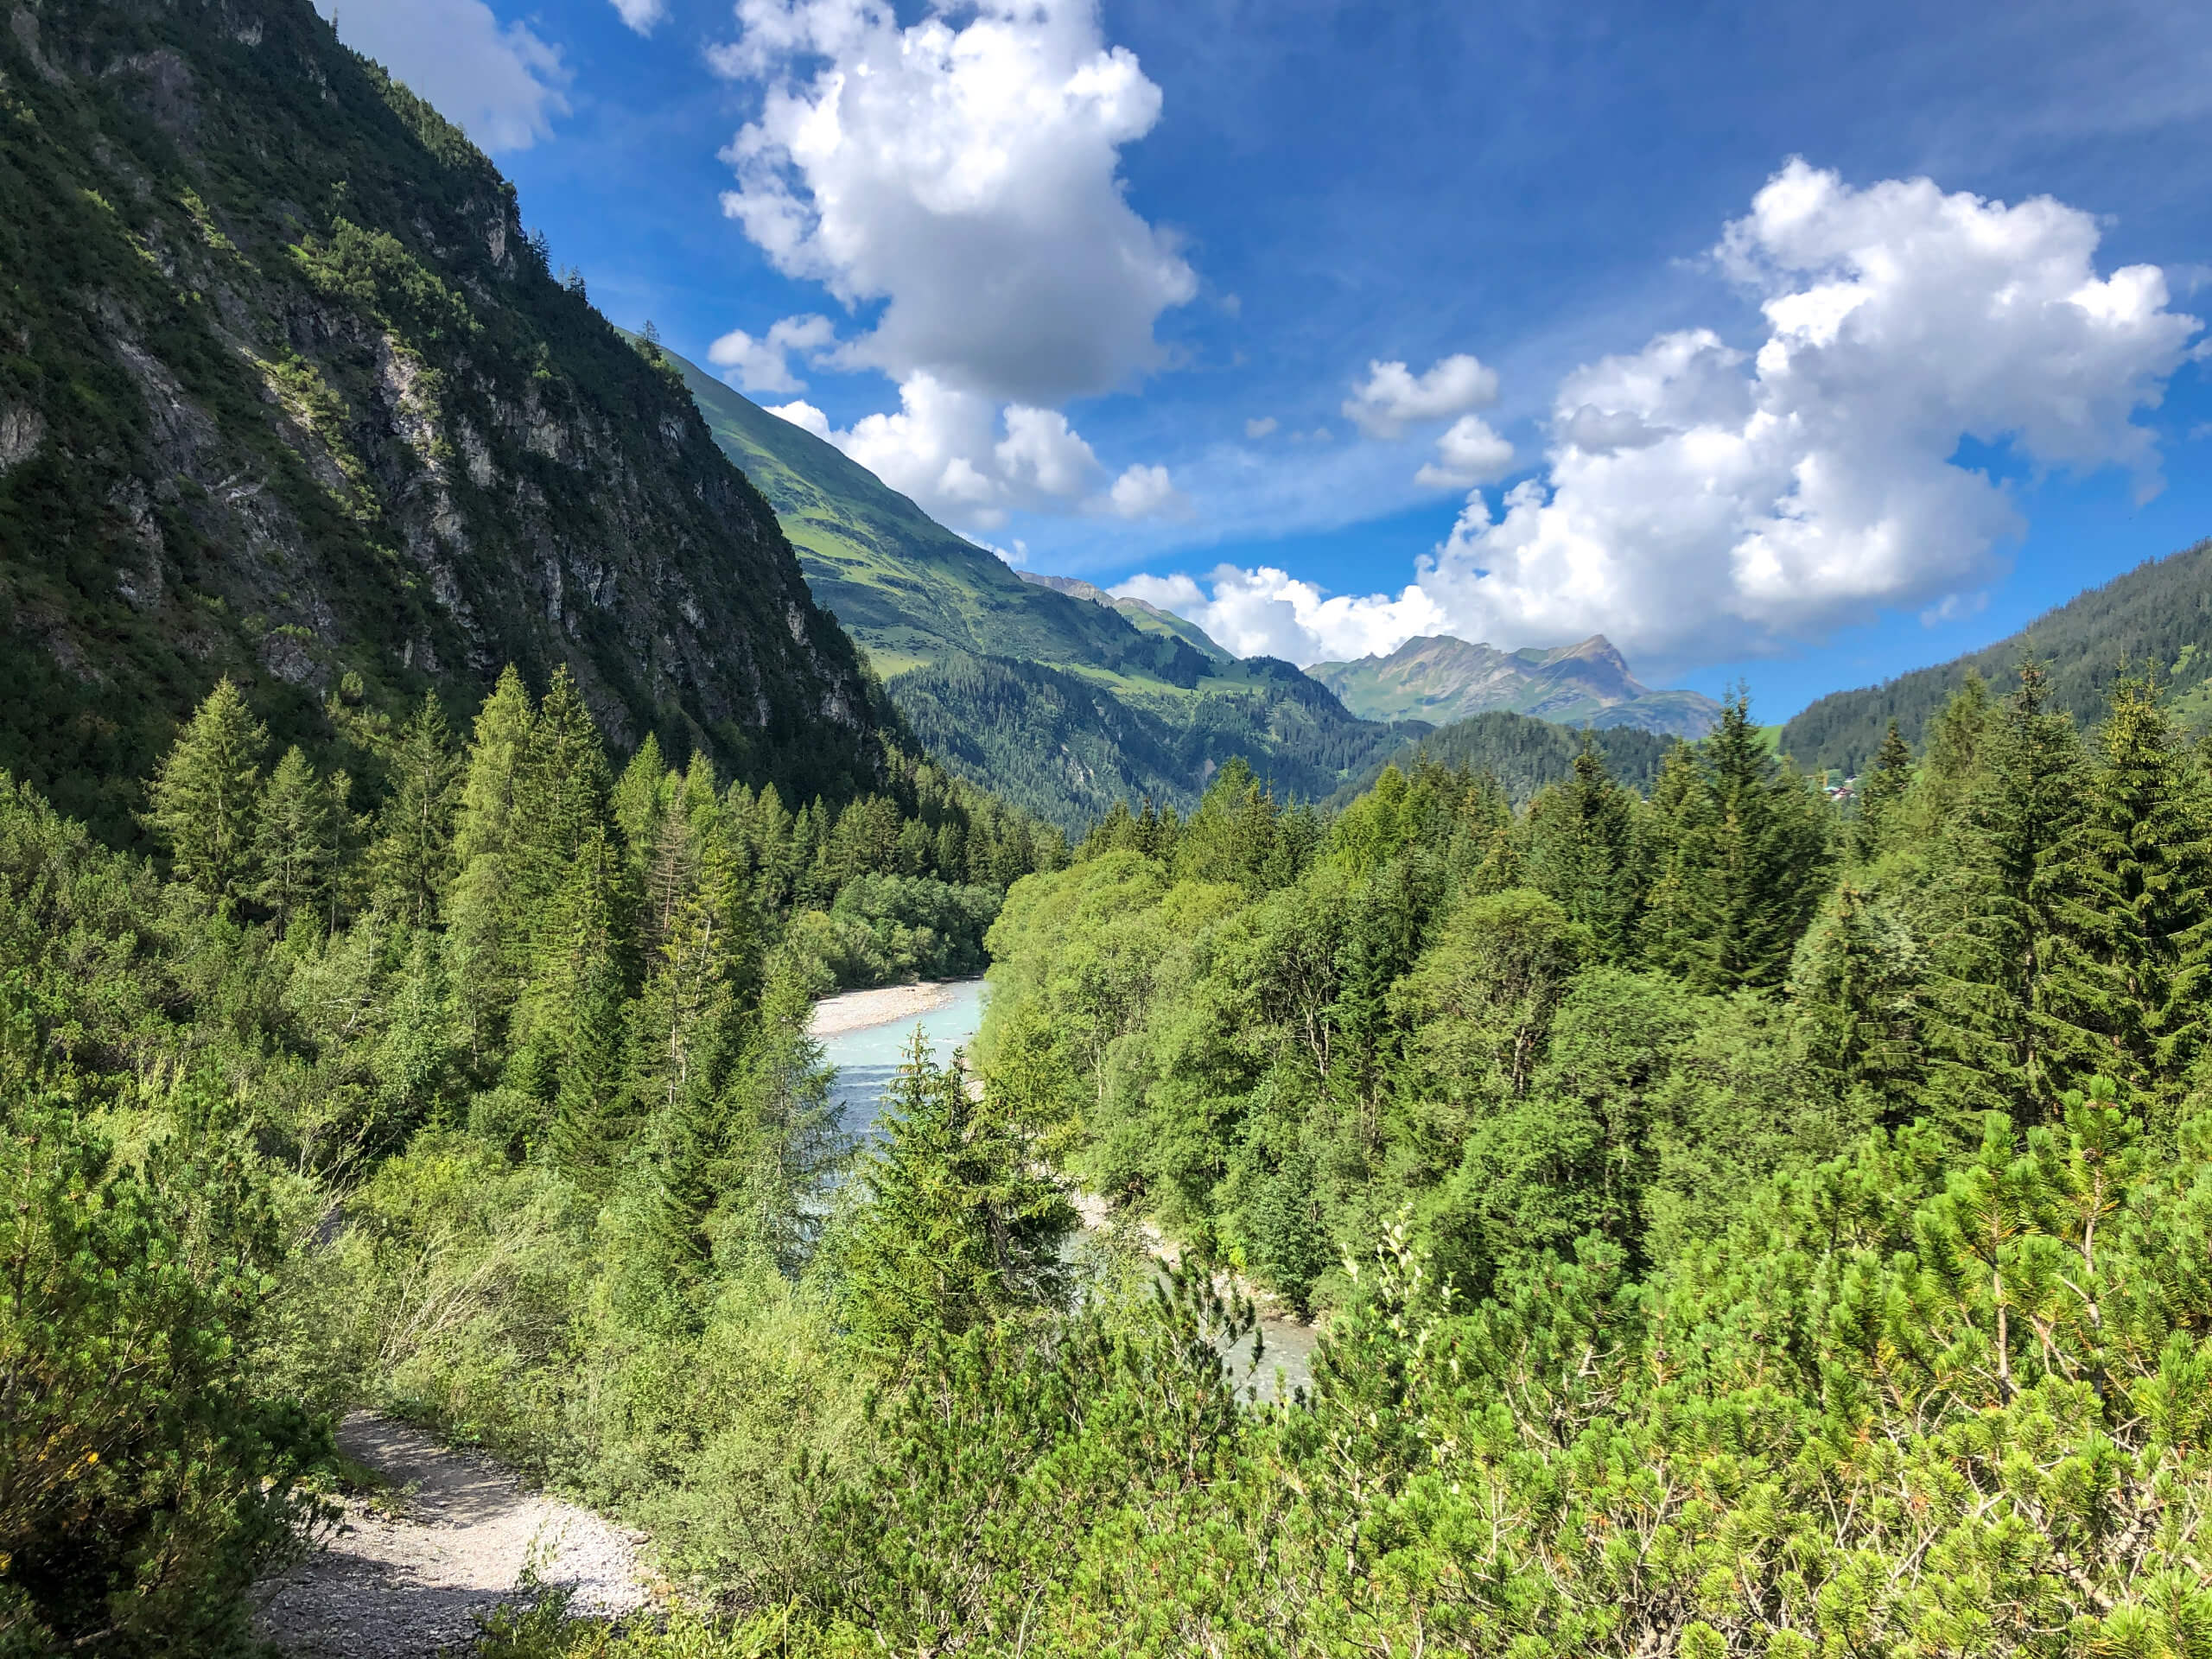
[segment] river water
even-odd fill
[[[875,1134],[883,1103],[918,1025],[939,1065],[970,1045],[981,1024],[985,982],[979,979],[914,988],[903,995],[867,991],[829,998],[817,1005],[815,1022],[826,1059],[837,1070],[831,1093],[844,1132],[859,1137]],[[1312,1326],[1263,1314],[1259,1329],[1264,1345],[1261,1373],[1253,1378],[1255,1397],[1266,1402],[1311,1383],[1311,1363],[1319,1332]],[[1249,1357],[1249,1344],[1243,1344],[1227,1355],[1232,1370],[1241,1374]],[[883,1018],[875,1017],[877,1002],[884,1004]]]

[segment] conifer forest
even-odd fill
[[[1393,536],[1435,520],[1422,577],[1496,551],[1583,486],[1720,440],[1713,409],[1891,382],[1821,366],[1890,314],[1759,227],[1927,206],[1923,249],[2000,213],[2066,279],[2004,385],[2061,364],[2057,403],[1923,419],[1918,381],[1847,421],[1745,415],[1755,433],[1878,430],[1882,490],[1818,449],[1783,454],[1803,495],[1696,507],[1815,545],[1819,492],[2004,528],[2046,471],[2155,482],[2158,439],[2129,421],[2208,355],[2150,264],[2095,274],[2096,220],[2044,194],[2016,209],[1916,179],[1858,188],[1790,160],[1709,258],[1774,282],[1763,347],[1687,329],[1560,383],[1624,385],[1650,408],[1566,404],[1498,488],[1543,399],[1451,345],[1414,366],[1300,326],[1269,346],[1203,333],[1262,323],[1117,170],[1163,97],[1088,0],[919,7],[745,0],[743,47],[682,38],[718,75],[878,39],[870,75],[1031,61],[976,41],[1051,39],[1112,243],[1151,308],[1081,287],[1077,385],[988,396],[917,356],[898,414],[750,403],[729,376],[875,373],[913,308],[883,280],[775,265],[840,303],[714,340],[715,376],[605,318],[478,143],[300,0],[0,0],[0,1659],[429,1659],[364,1616],[315,1646],[271,1633],[279,1589],[404,1521],[420,1494],[345,1438],[372,1421],[621,1536],[634,1602],[593,1603],[538,1548],[453,1618],[474,1659],[2038,1659],[2212,1656],[2212,543],[2095,588],[2007,641],[1759,725],[1748,692],[1648,691],[1608,641],[1433,636],[1441,602],[1338,594],[1277,569],[1095,585],[1013,568],[1047,508],[1086,546],[1228,547],[1198,469],[1120,460],[1104,401],[1154,374],[1304,373],[1327,395],[1210,413],[1205,451],[1252,503],[1281,480],[1349,547],[1386,469]],[[935,460],[995,517],[950,530],[861,461],[928,404],[973,408],[992,474]],[[903,1057],[860,1111],[827,1047],[840,1009],[978,998],[957,1046],[902,1018]],[[1367,720],[1229,613],[1240,580],[1276,610],[1414,621],[1299,660],[1399,701]],[[1660,525],[1688,564],[1630,591],[1719,637],[1755,607],[1710,599],[1728,553]],[[1012,328],[1025,292],[991,252],[957,269],[961,330]],[[407,13],[559,67],[514,10],[454,0]],[[821,213],[791,193],[715,221],[726,237],[821,237]],[[1857,588],[1803,637],[1964,594]],[[1993,232],[1911,290],[1950,303],[2012,245]],[[542,82],[545,124],[598,119],[600,82]],[[639,54],[663,8],[625,0],[588,21]],[[721,155],[743,193],[789,184],[745,137]],[[1916,570],[1936,557],[1886,518],[1860,540]],[[784,69],[761,120],[845,72]],[[1910,337],[1929,357],[1973,321],[1964,298]],[[1031,190],[1058,227],[1074,162]],[[1027,376],[1048,353],[991,340],[992,360]]]
[[[784,801],[644,745],[618,769],[565,677],[536,695],[512,671],[466,721],[429,699],[397,723],[330,709],[359,761],[332,770],[274,747],[235,686],[219,684],[146,782],[148,855],[110,850],[19,785],[0,804],[6,994],[5,1618],[15,1650],[245,1651],[248,1584],[313,1532],[346,1477],[328,1438],[334,1411],[365,1402],[499,1453],[644,1527],[680,1598],[661,1618],[614,1627],[545,1597],[493,1623],[493,1656],[929,1652],[2189,1653],[2204,1638],[2212,1372],[2212,1136],[2202,978],[2212,958],[2212,778],[2150,681],[2121,681],[2093,728],[2052,711],[2032,663],[2004,685],[1967,679],[1917,751],[1892,737],[1845,814],[1769,752],[1739,697],[1708,740],[1674,747],[1648,800],[1612,780],[1594,749],[1517,812],[1491,777],[1417,761],[1330,815],[1281,802],[1231,765],[1190,815],[1117,809],[1074,847],[916,762],[842,806]],[[989,957],[983,1033],[950,1068],[911,1052],[886,1137],[861,1147],[837,1134],[807,1006],[832,985],[969,971]],[[1325,1321],[1311,1387],[1255,1398],[1255,1298]],[[1182,1265],[1156,1279],[1141,1265],[1143,1228],[1173,1243]],[[1112,1218],[1077,1244],[1078,1191]]]

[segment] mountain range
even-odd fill
[[[1600,634],[1569,646],[1509,652],[1448,636],[1418,636],[1387,655],[1311,664],[1306,672],[1335,692],[1351,712],[1374,721],[1420,720],[1444,724],[1503,709],[1563,724],[1606,728],[1624,726],[1691,739],[1701,738],[1719,719],[1719,704],[1698,693],[1683,690],[1653,691],[1636,681],[1622,655]]]
[[[2086,728],[2101,718],[2110,685],[2125,675],[2150,675],[2163,683],[2182,719],[2194,728],[2212,722],[2212,541],[2207,541],[2131,570],[2047,612],[2018,631],[1981,650],[1868,687],[1830,694],[1812,703],[1782,728],[1781,746],[1800,766],[1857,773],[1875,754],[1892,719],[1905,739],[1918,747],[1926,726],[1971,673],[2001,690],[2024,660],[2036,659],[2046,671],[2050,703]]]
[[[1189,807],[1226,760],[1242,755],[1281,794],[1324,799],[1416,744],[1537,784],[1559,772],[1573,745],[1521,719],[1656,737],[1701,734],[1717,711],[1697,693],[1647,689],[1605,639],[1516,652],[1437,636],[1348,664],[1239,659],[1186,620],[1076,580],[1025,573],[945,528],[827,442],[761,409],[699,367],[616,331],[522,230],[512,188],[454,125],[338,41],[306,6],[146,3],[17,8],[0,100],[0,766],[119,842],[134,840],[141,781],[184,714],[227,674],[282,742],[323,741],[333,716],[391,718],[434,688],[467,704],[512,660],[535,683],[569,669],[618,752],[655,733],[671,753],[705,748],[728,774],[834,797],[868,785],[887,739],[925,746],[956,771],[1073,831],[1123,798]],[[2192,720],[2212,711],[2212,543],[2133,570],[1974,655],[1815,702],[1783,728],[1782,744],[1801,764],[1856,770],[1893,717],[1910,739],[1969,672],[1999,680],[2028,653],[2046,661],[2056,703],[2088,722],[2127,664],[2162,675]],[[1624,775],[1642,776],[1656,754],[1624,737],[1605,747]]]
[[[326,741],[327,698],[363,715],[399,714],[434,687],[471,708],[509,661],[538,685],[565,665],[618,749],[656,734],[677,753],[704,747],[732,774],[834,795],[873,772],[878,711],[854,645],[813,601],[772,509],[717,449],[679,379],[631,347],[524,233],[512,188],[454,125],[350,50],[306,4],[118,3],[15,7],[0,88],[0,766],[118,840],[131,839],[143,779],[184,716],[223,675],[242,684],[281,742]]]
[[[867,651],[900,715],[936,758],[1009,800],[1077,833],[1118,800],[1141,797],[1188,809],[1220,765],[1240,755],[1281,794],[1317,799],[1427,728],[1362,719],[1294,665],[1268,658],[1239,660],[1183,619],[1069,579],[1021,575],[987,550],[946,529],[828,442],[760,407],[699,366],[670,355],[717,442],[774,506],[815,595]]]

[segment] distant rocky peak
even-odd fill
[[[1688,736],[1702,735],[1716,709],[1709,700],[1688,692],[1654,692],[1636,679],[1625,658],[1605,635],[1596,634],[1576,644],[1506,651],[1484,642],[1468,642],[1449,635],[1415,636],[1386,655],[1312,664],[1307,672],[1337,693],[1347,708],[1365,718],[1382,720],[1415,718],[1442,723],[1500,709],[1572,724],[1633,724]]]

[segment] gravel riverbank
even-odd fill
[[[816,1003],[809,1030],[817,1040],[895,1022],[903,1023],[949,1006],[958,988],[969,981],[927,982],[844,993],[825,998]]]

